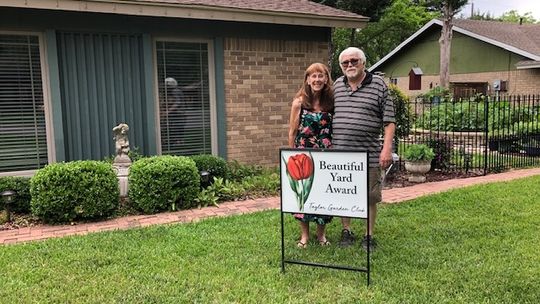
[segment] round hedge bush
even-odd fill
[[[206,171],[210,173],[211,177],[222,178],[226,179],[228,174],[228,170],[227,163],[224,159],[220,157],[207,154],[198,155],[190,156],[190,158],[194,160],[196,164],[198,171]]]
[[[0,193],[8,190],[15,191],[16,195],[13,202],[11,206],[11,210],[20,213],[30,213],[30,202],[31,198],[30,193],[30,178],[24,177],[9,177],[0,177]],[[0,208],[3,209],[5,208],[3,200],[0,199]]]
[[[193,207],[193,203],[200,190],[200,176],[196,165],[194,161],[187,157],[166,155],[168,156],[155,156],[141,159],[133,163],[128,176],[129,184],[128,196],[136,209],[148,214],[169,209],[175,210],[180,209],[187,209]]]
[[[117,177],[112,165],[105,162],[87,160],[89,161],[79,161],[51,164],[37,171],[30,183],[31,201],[31,213],[47,222],[66,222],[78,219],[88,219],[105,217],[110,215],[119,207],[119,189]]]

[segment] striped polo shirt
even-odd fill
[[[388,96],[388,89],[382,78],[366,71],[366,75],[360,86],[353,92],[344,75],[336,80],[334,84],[335,104],[335,112],[333,122],[333,135],[332,144],[335,149],[357,149],[369,152],[370,156],[369,163],[370,167],[379,167],[379,158],[383,143],[379,140],[382,128],[389,123],[395,123],[395,115],[393,102]]]

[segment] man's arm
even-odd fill
[[[382,148],[379,160],[381,168],[385,169],[389,167],[392,163],[393,162],[392,153],[392,145],[396,126],[395,123],[388,123],[384,128],[384,137],[383,148]]]

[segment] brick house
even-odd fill
[[[245,163],[276,165],[278,161],[278,148],[286,144],[289,104],[302,81],[304,69],[313,62],[328,62],[332,27],[362,28],[368,18],[304,0],[200,0],[35,0],[31,1],[5,0],[0,2],[0,161],[0,174],[29,174],[49,163],[85,159],[102,159],[115,153],[111,129],[123,121],[130,126],[129,136],[131,145],[146,155],[172,154],[179,155],[210,153]]]
[[[450,85],[455,95],[468,95],[477,93],[490,94],[499,93],[516,95],[521,94],[538,94],[540,90],[540,24],[517,24],[492,21],[484,21],[460,19],[454,20],[450,65]],[[439,38],[443,22],[435,18],[407,39],[368,70],[382,72],[389,82],[394,83],[408,95],[415,96],[424,93],[439,84]]]

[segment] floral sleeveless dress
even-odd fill
[[[332,130],[332,122],[333,114],[330,112],[314,112],[302,107],[300,113],[300,121],[297,134],[294,142],[296,148],[331,148]],[[320,225],[324,225],[328,223],[332,220],[331,216],[308,214],[294,214],[295,218],[303,222],[314,222]]]

